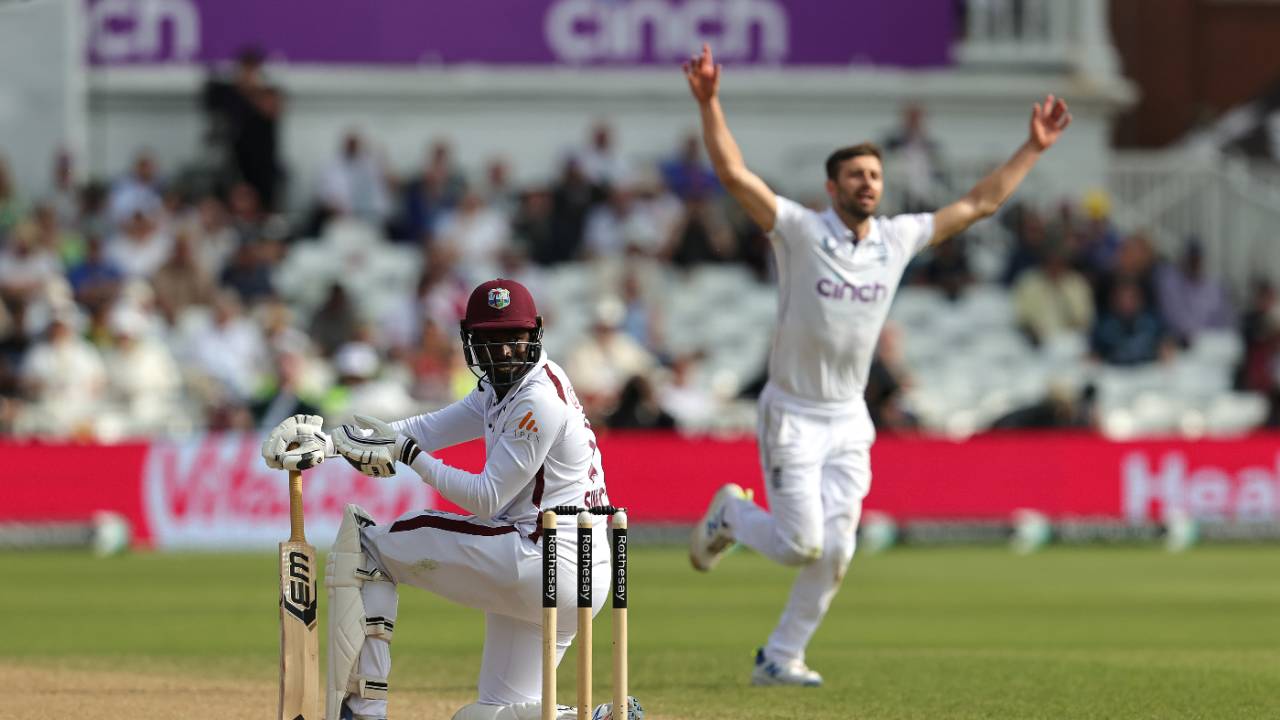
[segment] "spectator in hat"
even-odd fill
[[[358,334],[358,338],[345,344],[335,353],[333,363],[338,379],[337,384],[326,398],[323,414],[329,422],[337,424],[349,422],[355,414],[377,417],[405,417],[415,413],[416,403],[406,391],[403,383],[381,376],[382,361],[377,350],[369,341],[369,334],[366,329]]]

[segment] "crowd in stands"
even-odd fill
[[[769,240],[728,201],[705,161],[698,138],[692,135],[659,164],[643,167],[617,154],[611,125],[595,123],[580,147],[566,148],[552,183],[515,188],[503,159],[456,158],[448,140],[424,138],[426,154],[419,167],[391,167],[375,149],[376,139],[353,132],[338,140],[335,155],[316,178],[291,178],[276,155],[283,96],[263,82],[256,58],[246,57],[232,77],[212,80],[205,96],[211,119],[210,142],[224,154],[212,173],[162,166],[143,148],[127,173],[85,181],[73,156],[57,154],[51,187],[37,187],[0,167],[0,433],[113,440],[142,435],[264,428],[297,411],[320,412],[333,423],[360,411],[394,419],[441,406],[469,391],[476,381],[462,362],[456,326],[471,285],[498,274],[526,282],[544,305],[550,343],[592,417],[603,429],[697,427],[725,406],[759,391],[763,381],[763,351],[755,374],[717,385],[698,369],[717,348],[668,343],[675,322],[654,299],[655,277],[682,278],[706,266],[742,268],[763,291],[773,282]],[[1275,397],[1280,353],[1280,309],[1269,281],[1236,293],[1205,272],[1203,246],[1190,238],[1180,257],[1160,258],[1142,232],[1123,233],[1109,221],[1105,195],[1044,210],[1030,198],[997,217],[1012,238],[998,284],[1009,292],[1019,329],[1032,344],[1051,343],[1060,332],[1083,335],[1097,363],[1126,367],[1170,361],[1204,330],[1230,328],[1242,335],[1245,351],[1236,373],[1237,388]],[[344,273],[342,255],[329,260],[330,277],[309,302],[283,288],[282,267],[337,234],[389,248],[412,275],[404,288],[371,286],[358,272]],[[907,399],[913,377],[892,324],[881,341],[867,396],[883,431],[908,431],[919,424]],[[938,146],[928,139],[916,110],[885,143],[911,183],[895,204],[891,185],[887,210],[924,205],[930,182],[945,182]],[[951,302],[985,283],[971,267],[965,238],[923,256],[909,268],[904,285],[934,287]],[[1006,415],[995,427],[1091,426],[1097,423],[1075,397],[1050,397]],[[617,278],[613,288],[584,304],[557,302],[552,277],[570,265]],[[314,188],[304,206],[286,207],[285,182]],[[582,329],[570,342],[552,342],[558,324]]]

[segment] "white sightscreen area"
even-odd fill
[[[49,187],[53,157],[58,148],[67,147],[79,156],[85,148],[86,118],[84,57],[77,0],[0,0],[0,94],[0,154],[5,157],[22,194],[30,199],[37,199]]]

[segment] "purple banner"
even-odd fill
[[[842,66],[857,64],[921,67],[947,65],[954,26],[953,0],[468,0],[86,0],[90,62],[97,65],[200,63],[230,59],[246,44],[261,47],[272,61],[317,64],[451,65],[460,64],[607,66],[665,65],[679,62],[706,41],[726,64],[776,66]]]

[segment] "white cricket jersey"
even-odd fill
[[[595,435],[562,368],[544,357],[500,400],[486,382],[459,401],[440,410],[392,423],[393,427],[416,440],[425,452],[413,464],[419,474],[448,500],[482,518],[515,525],[527,536],[538,528],[541,509],[559,505],[600,506],[609,504]],[[448,466],[428,453],[482,436],[485,440],[487,463],[479,475]]]
[[[779,400],[799,409],[829,415],[861,415],[866,417],[867,436],[874,435],[863,397],[877,341],[907,263],[928,244],[933,231],[933,214],[915,214],[873,218],[868,236],[855,243],[855,235],[831,209],[818,213],[779,195],[774,228],[769,234],[774,245],[779,277],[779,311],[769,361],[769,383],[765,398]]]

